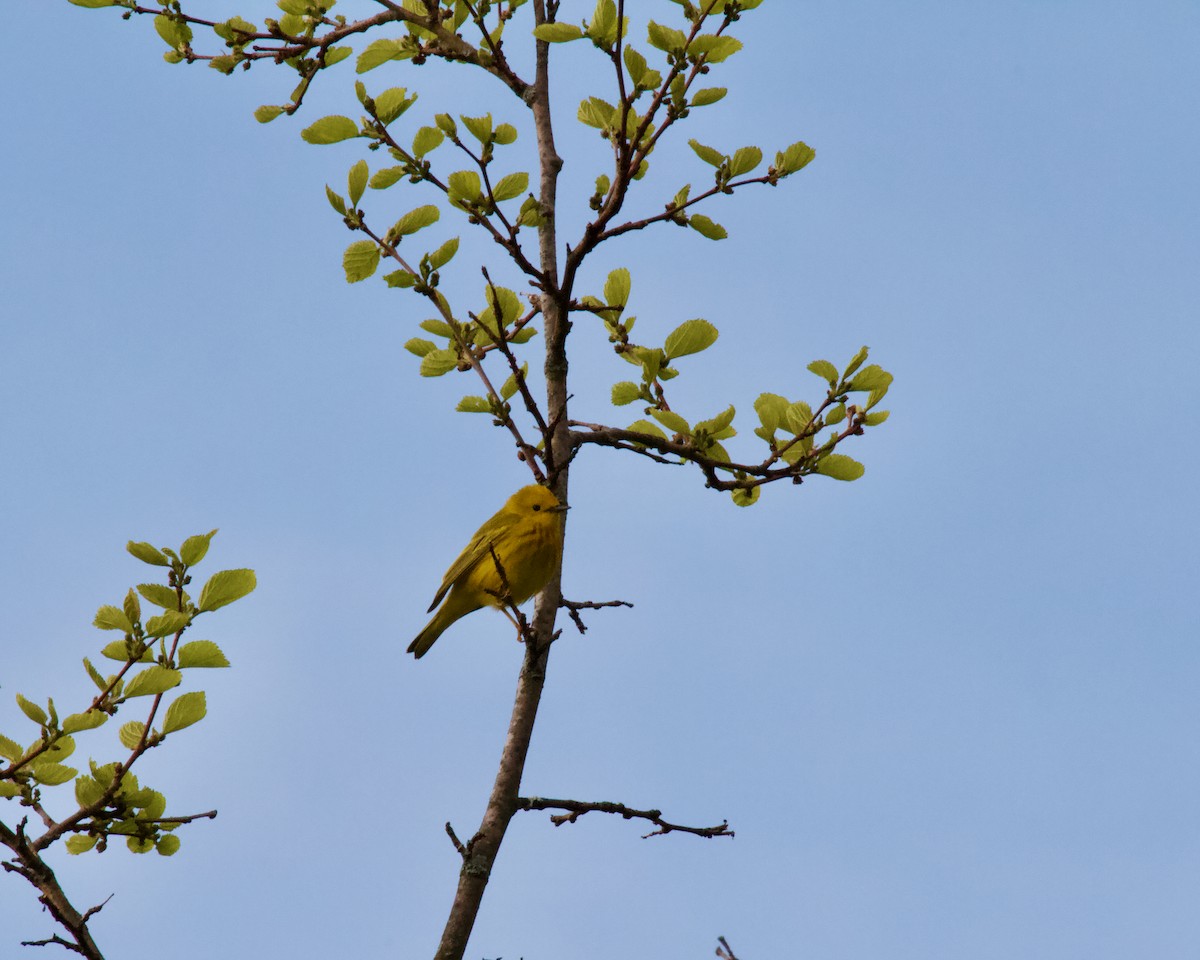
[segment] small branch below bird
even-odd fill
[[[562,810],[568,812],[551,816],[551,822],[556,826],[574,822],[582,815],[589,812],[600,812],[619,815],[626,819],[642,819],[653,823],[658,829],[644,835],[642,839],[674,832],[680,832],[708,838],[723,836],[733,837],[736,833],[729,829],[728,821],[709,827],[695,827],[671,823],[664,820],[660,810],[641,810],[629,807],[624,804],[606,801],[593,802],[535,797],[517,797],[517,810]]]
[[[568,610],[571,618],[581,634],[586,633],[587,628],[579,614],[579,610],[590,609],[597,609],[613,607],[625,607],[632,608],[635,604],[622,600],[606,601],[602,602],[594,601],[571,601],[564,598],[560,603],[560,607]]]

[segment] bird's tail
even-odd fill
[[[462,598],[453,591],[427,624],[407,648],[407,652],[414,654],[415,658],[420,659],[448,627],[467,613],[479,608],[479,604],[472,606],[462,603]]]

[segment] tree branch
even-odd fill
[[[709,827],[695,827],[671,823],[663,819],[661,810],[641,810],[629,807],[625,804],[605,801],[593,802],[535,797],[519,797],[517,801],[518,809],[525,811],[559,809],[568,813],[550,816],[551,822],[556,826],[574,822],[581,816],[589,812],[599,812],[619,815],[625,819],[642,819],[653,823],[658,829],[644,835],[642,839],[674,832],[682,832],[706,838],[725,836],[732,837],[736,834],[728,828],[728,821]]]

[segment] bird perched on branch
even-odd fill
[[[485,606],[493,606],[505,612],[508,605],[519,605],[541,591],[551,579],[560,560],[563,542],[563,512],[569,509],[546,487],[534,484],[522,488],[512,495],[498,512],[482,525],[446,573],[429,609],[433,611],[445,597],[445,602],[406,650],[421,658],[443,632],[458,619]]]

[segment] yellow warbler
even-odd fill
[[[550,580],[559,561],[563,543],[563,523],[560,514],[567,509],[548,488],[534,484],[522,488],[510,497],[499,511],[482,525],[446,573],[428,611],[432,611],[445,597],[445,602],[406,650],[421,658],[443,632],[458,619],[486,605],[504,609],[506,590],[513,603],[520,604],[541,591]],[[496,561],[503,572],[503,581]]]

